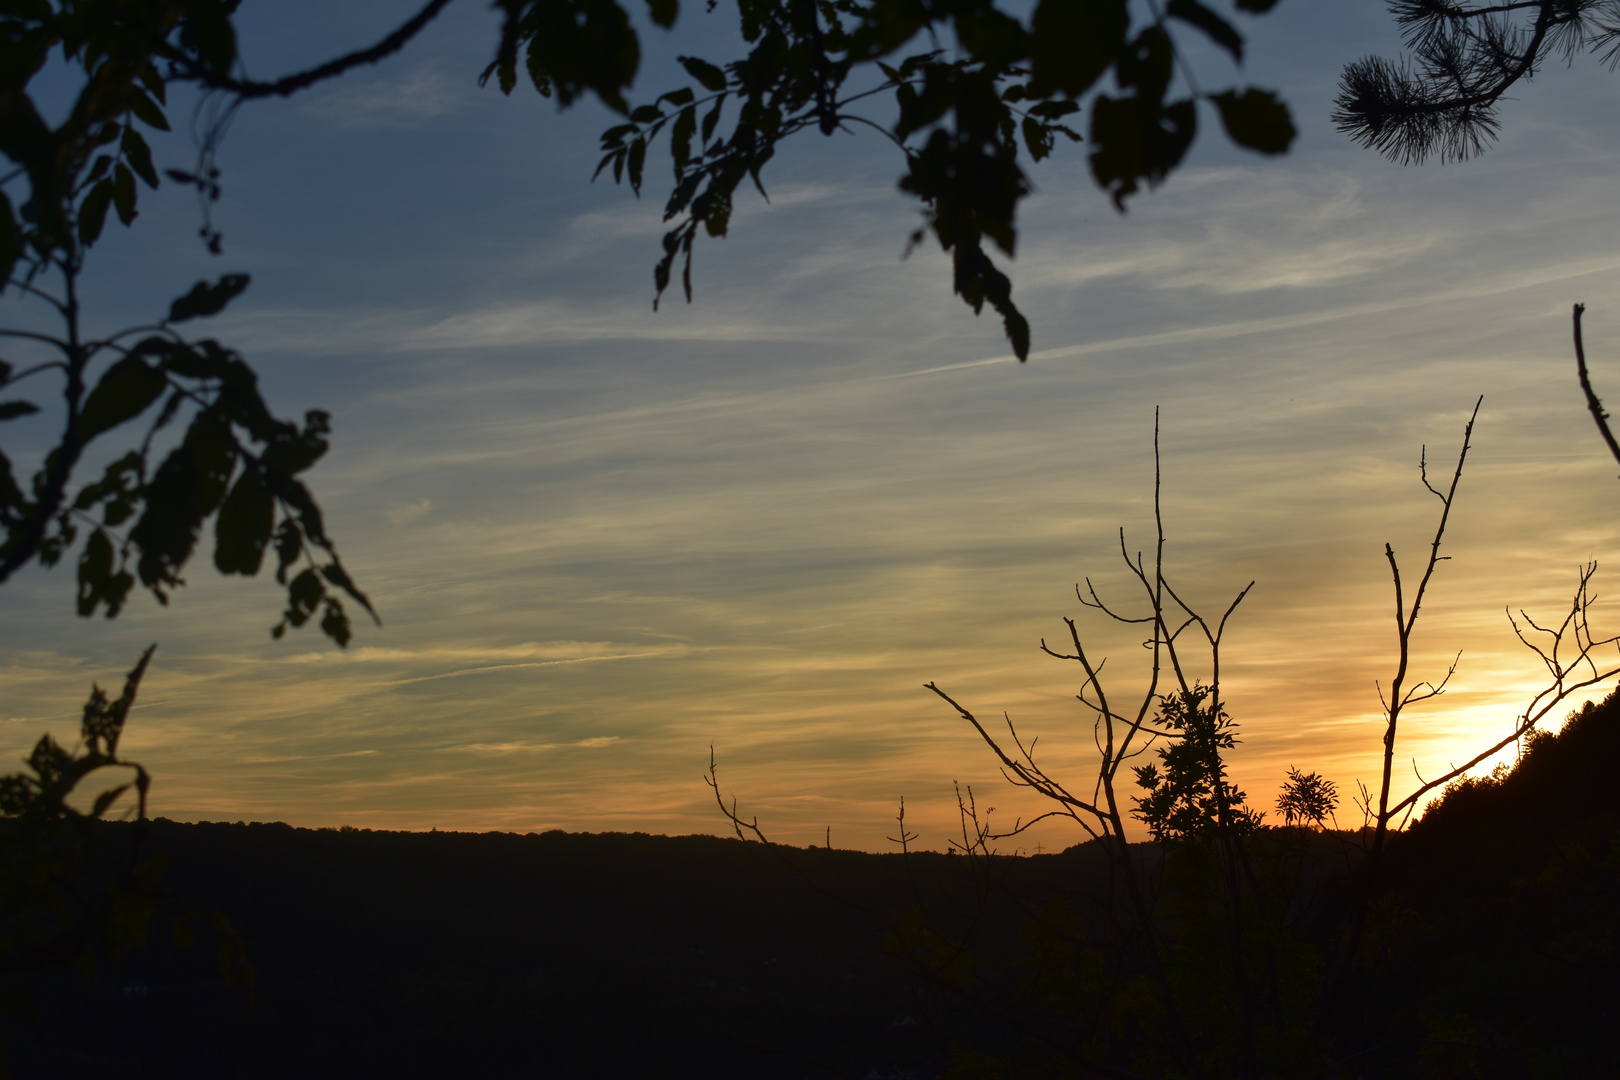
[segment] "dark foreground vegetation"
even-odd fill
[[[295,828],[279,824],[184,824],[155,820],[145,850],[164,863],[163,886],[192,906],[226,914],[254,969],[251,991],[230,986],[207,931],[186,951],[175,951],[161,916],[148,944],[92,978],[77,970],[54,971],[30,985],[35,1016],[6,1032],[14,1066],[19,1075],[197,1077],[534,1075],[568,1077],[892,1076],[937,1074],[948,1061],[946,1046],[985,1026],[980,1018],[960,1015],[883,953],[884,924],[829,893],[879,913],[900,910],[943,883],[965,904],[972,890],[944,855],[876,856],[856,852],[761,848],[728,839],[614,834],[413,833]],[[1060,888],[1083,857],[1070,855],[1007,862],[1013,888],[991,904],[996,927],[1017,927],[1009,895]],[[1017,937],[1008,930],[990,945],[1009,957]]]
[[[1059,855],[992,859],[918,852],[884,855],[641,835],[403,833],[152,821],[144,853],[163,864],[163,888],[193,909],[227,917],[252,968],[251,985],[232,985],[214,924],[158,911],[143,946],[85,969],[55,967],[11,982],[26,1008],[7,1017],[6,1052],[15,1076],[231,1077],[314,1076],[800,1077],[1107,1076],[1064,1063],[1089,953],[1109,932],[1092,920],[1109,864],[1086,846]],[[1361,962],[1327,1040],[1355,1053],[1300,1076],[1620,1076],[1613,1032],[1620,1027],[1620,822],[1613,768],[1620,755],[1620,697],[1580,711],[1558,736],[1533,737],[1513,771],[1455,786],[1422,821],[1392,839]],[[1358,866],[1349,834],[1262,829],[1304,867],[1301,937],[1334,933],[1337,898],[1354,892]],[[1139,844],[1171,922],[1190,927],[1187,854]],[[123,845],[132,826],[105,825],[104,844]],[[193,944],[177,950],[170,931],[182,923]]]

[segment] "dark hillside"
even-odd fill
[[[702,836],[402,833],[156,821],[148,851],[166,861],[165,886],[198,908],[224,913],[239,931],[258,979],[253,1004],[226,986],[207,946],[176,954],[166,936],[100,981],[74,974],[32,987],[44,1021],[7,1033],[18,1075],[160,1077],[413,1076],[700,1077],[931,1076],[943,1068],[951,1041],[995,1042],[984,1017],[957,1011],[883,954],[884,922],[833,898],[847,897],[880,916],[926,901],[931,925],[949,925],[974,909],[972,880],[961,857],[776,849]],[[997,861],[1026,888],[1049,894],[1085,862],[1073,855]],[[1008,954],[1022,919],[999,890],[984,948]]]
[[[1392,959],[1427,1035],[1495,1045],[1501,1075],[1620,1076],[1620,1050],[1611,1035],[1620,1028],[1620,969],[1615,950],[1620,918],[1620,694],[1579,711],[1558,735],[1534,738],[1511,773],[1458,784],[1391,848],[1388,918]]]
[[[1410,830],[1406,844],[1427,854],[1446,848],[1455,856],[1505,846],[1527,854],[1553,836],[1590,843],[1606,843],[1620,816],[1620,696],[1612,696],[1600,704],[1586,703],[1557,735],[1542,733],[1532,738],[1520,760],[1505,776],[1482,778],[1457,785]]]

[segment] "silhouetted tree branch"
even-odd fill
[[[1585,304],[1577,303],[1572,308],[1573,338],[1578,370],[1578,378],[1590,412],[1599,431],[1616,460],[1620,462],[1620,446],[1610,428],[1608,422],[1609,417],[1591,385],[1584,350],[1582,331],[1582,318],[1585,308]]]
[[[1444,162],[1463,160],[1482,152],[1498,131],[1496,108],[1507,91],[1521,81],[1527,81],[1552,57],[1571,63],[1580,52],[1602,53],[1599,61],[1612,68],[1620,58],[1620,0],[1526,0],[1504,3],[1474,3],[1463,0],[1390,0],[1389,6],[1402,32],[1413,65],[1370,56],[1345,66],[1332,119],[1341,132],[1392,160],[1417,164],[1434,155]]]
[[[1405,707],[1440,695],[1456,668],[1456,658],[1438,684],[1422,682],[1408,688],[1403,687],[1409,672],[1412,641],[1427,589],[1440,562],[1450,558],[1439,554],[1467,455],[1474,425],[1483,398],[1478,399],[1465,427],[1464,438],[1448,488],[1443,492],[1433,486],[1427,475],[1426,445],[1420,455],[1420,477],[1425,488],[1439,499],[1442,507],[1424,569],[1410,606],[1406,606],[1399,566],[1392,545],[1385,543],[1385,553],[1394,587],[1398,661],[1387,697],[1381,685],[1377,691],[1385,711],[1380,788],[1375,812],[1369,799],[1362,806],[1373,830],[1359,888],[1359,898],[1350,911],[1344,946],[1338,950],[1318,1017],[1318,1028],[1324,1027],[1344,992],[1365,932],[1368,912],[1394,814],[1403,812],[1408,815],[1415,801],[1407,799],[1391,807],[1390,799],[1399,722]]]
[[[183,81],[195,81],[212,90],[224,91],[238,98],[247,100],[275,96],[285,97],[341,75],[357,67],[378,63],[400,51],[449,5],[452,0],[430,0],[417,14],[372,46],[346,54],[312,68],[267,82],[235,77],[217,69],[194,53],[165,44],[157,54],[171,64],[171,77]]]

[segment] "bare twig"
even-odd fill
[[[1581,320],[1585,309],[1585,304],[1577,303],[1573,305],[1573,339],[1577,362],[1579,381],[1595,424],[1616,460],[1620,462],[1620,445],[1610,428],[1608,422],[1609,417],[1592,387],[1589,377],[1583,345]]]
[[[722,813],[732,825],[738,838],[746,841],[748,837],[743,834],[745,829],[752,833],[758,842],[768,846],[771,842],[764,836],[757,823],[757,816],[748,821],[743,821],[736,812],[736,800],[733,796],[730,807],[726,805],[718,786],[716,765],[713,745],[711,743],[711,753],[710,768],[703,781],[713,790],[716,801]]]
[[[898,837],[887,837],[890,841],[900,845],[903,854],[909,854],[909,844],[919,838],[918,834],[909,831],[905,824],[905,811],[904,796],[899,799],[899,806],[897,814]]]

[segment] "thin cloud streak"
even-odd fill
[[[571,659],[484,666],[431,675],[391,681],[380,685],[392,687],[504,671],[545,668],[568,665],[653,657],[668,657],[668,653],[642,652],[600,656],[581,657]]]

